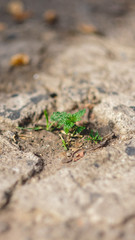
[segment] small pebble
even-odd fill
[[[71,155],[70,151],[69,153],[68,151],[66,155],[68,156],[66,157],[68,157],[72,156]]]

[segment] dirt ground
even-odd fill
[[[135,232],[135,217],[134,178],[135,142],[134,138],[135,128],[134,123],[135,97],[134,92],[135,82],[134,78],[135,42],[135,0],[73,0],[44,0],[35,1],[29,0],[17,1],[23,9],[21,13],[17,10],[12,14],[8,0],[0,0],[0,131],[0,178],[1,182],[0,191],[0,239],[17,239],[28,240],[47,239],[114,240],[134,240]],[[65,151],[62,145],[58,130],[51,132],[45,130],[37,131],[23,129],[19,131],[18,127],[33,127],[37,125],[44,126],[46,121],[43,112],[46,108],[50,116],[55,111],[68,111],[73,113],[86,107],[86,113],[83,119],[86,128],[82,138],[76,138],[70,143],[68,151]],[[11,58],[16,54],[26,54],[29,59],[27,64],[11,64]],[[98,131],[103,140],[97,144],[85,140],[91,130]],[[43,16],[49,10],[53,10],[53,21]]]

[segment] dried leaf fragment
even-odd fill
[[[7,25],[4,23],[0,22],[0,32],[4,31],[6,29]]]
[[[30,57],[28,55],[24,54],[20,54],[22,53],[18,54],[17,54],[11,57],[10,61],[10,65],[13,66],[20,66],[29,64],[30,60]]]
[[[13,18],[16,22],[21,23],[25,21],[27,19],[31,17],[32,13],[30,11],[26,11],[24,10],[24,6],[22,2],[20,1],[13,1],[9,3],[7,7],[8,12],[12,15]]]
[[[17,15],[15,14],[22,13],[24,10],[24,6],[22,2],[20,1],[12,1],[8,3],[7,8],[8,12],[12,15]]]
[[[83,23],[79,25],[78,28],[79,32],[83,33],[84,34],[88,34],[97,33],[98,31],[96,27],[94,25],[90,24]]]
[[[58,20],[58,16],[55,10],[49,10],[45,12],[43,16],[44,20],[49,24],[55,24]]]
[[[74,158],[74,162],[78,161],[80,159],[84,156],[85,153],[84,150],[77,150],[77,151],[73,153]]]

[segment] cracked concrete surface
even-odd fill
[[[1,80],[0,111],[0,216],[0,240],[35,240],[39,239],[62,240],[69,239],[90,240],[134,240],[135,232],[135,76],[135,47],[134,37],[130,38],[130,44],[126,41],[121,41],[121,36],[113,37],[118,34],[118,29],[122,29],[121,33],[127,35],[134,25],[132,12],[130,16],[121,27],[112,30],[113,34],[107,29],[107,36],[93,36],[79,34],[65,37],[61,40],[61,33],[54,30],[43,29],[41,24],[39,30],[43,31],[38,39],[39,43],[35,49],[33,63],[27,68],[10,70],[4,58],[1,63],[3,67],[2,79],[5,75],[5,83]],[[50,114],[54,111],[74,111],[86,107],[88,113],[86,119],[92,128],[99,131],[102,136],[106,137],[101,145],[94,145],[87,143],[78,148],[84,150],[84,156],[78,161],[62,161],[67,158],[67,154],[62,148],[61,143],[57,134],[44,131],[36,132],[26,131],[20,131],[15,127],[24,125],[31,128],[34,124],[44,124],[43,112],[46,107]],[[41,57],[38,50],[41,46],[47,48],[47,55]],[[25,32],[27,24],[20,27],[22,36]],[[127,1],[123,1],[120,5],[116,6],[117,10]],[[2,56],[7,49],[3,47]],[[36,65],[42,59],[40,67]],[[25,43],[22,48],[27,50]],[[15,40],[14,46],[20,40]],[[7,75],[10,79],[7,85]],[[12,87],[12,80],[16,87]],[[32,45],[30,51],[32,50],[35,45]],[[111,11],[105,8],[105,12]],[[32,71],[31,76],[28,69]],[[131,21],[131,26],[127,25]]]
[[[9,140],[1,136],[0,137],[0,148],[1,152],[0,153],[0,157],[1,161],[0,162],[0,177],[1,181],[0,192],[0,209],[2,209],[6,207],[10,201],[11,198],[15,188],[17,184],[22,184],[28,180],[30,178],[42,171],[44,164],[44,162],[38,157],[31,152],[25,153],[18,148],[18,146],[16,146],[14,142],[10,143]]]

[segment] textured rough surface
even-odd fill
[[[41,160],[41,159],[31,152],[26,153],[20,150],[14,141],[14,136],[16,135],[12,132],[7,132],[7,136],[11,136],[10,142],[7,137],[3,138],[5,137],[0,136],[0,179],[1,183],[0,188],[0,209],[3,209],[10,200],[11,195],[15,188],[18,183],[24,182],[32,176],[42,170],[43,164]]]
[[[43,111],[45,109],[49,106],[49,95],[45,90],[43,91],[41,90],[40,92],[36,92],[23,94],[16,94],[9,96],[7,95],[5,100],[5,97],[2,97],[0,107],[0,123],[4,123],[2,122],[8,123],[12,125],[18,126],[18,124],[25,122],[25,120],[30,118],[32,121],[32,117],[33,118],[40,115]]]
[[[17,26],[13,24],[12,29],[8,29],[0,38],[0,46],[4,46],[0,54],[1,59],[0,98],[0,240],[42,240],[46,239],[55,240],[63,240],[67,239],[76,240],[135,240],[135,234],[135,63],[135,47],[134,37],[131,33],[134,26],[134,11],[131,3],[130,8],[126,0],[119,2],[113,0],[107,7],[106,0],[98,1],[83,2],[78,0],[73,4],[73,8],[79,5],[81,7],[74,12],[76,21],[82,9],[82,20],[89,20],[89,12],[95,11],[96,18],[91,14],[91,20],[98,18],[99,31],[105,31],[106,36],[96,35],[92,36],[67,32],[72,31],[70,21],[66,19],[66,12],[62,21],[55,29],[32,21]],[[75,141],[68,152],[63,150],[58,132],[20,130],[16,128],[18,125],[32,127],[38,124],[44,127],[45,121],[43,112],[46,107],[50,115],[54,111],[68,111],[73,112],[86,107],[86,114],[84,120],[90,129],[98,130],[103,139],[102,143],[96,144],[79,140]],[[31,65],[23,68],[10,69],[7,61],[18,49],[25,51],[32,57]],[[76,162],[75,155],[78,150],[83,152],[82,157]],[[68,25],[69,29],[63,35],[63,27]],[[12,41],[9,52],[5,51]],[[125,10],[132,9],[129,15]],[[30,36],[30,40],[28,46],[26,43]],[[107,22],[108,17],[113,23]],[[123,16],[123,23],[119,18]],[[69,5],[68,11],[72,13]],[[97,24],[95,19],[92,24]],[[25,41],[20,40],[22,36]],[[101,19],[101,27],[99,23]]]

